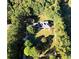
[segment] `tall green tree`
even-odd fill
[[[70,19],[69,17],[70,15],[69,9],[70,10],[67,6],[70,5],[69,2],[70,0],[69,1],[63,0],[8,0],[8,22],[12,24],[11,25],[8,29],[8,35],[7,39],[8,43],[7,42],[8,46],[8,59],[19,59],[19,57],[23,55],[23,51],[26,56],[26,57],[30,56],[34,58],[35,59],[43,58],[44,57],[46,59],[53,59],[51,58],[55,59],[59,58],[64,59],[68,59],[68,58],[70,59],[70,54],[71,50],[69,49],[71,49],[70,45],[71,47],[70,41],[71,43],[70,36],[70,24],[67,19],[71,20]],[[32,25],[35,22],[41,21],[45,21],[46,20],[50,20],[54,22],[54,24],[51,28],[52,32],[53,31],[52,35],[54,36],[49,35],[48,37],[43,36],[37,37],[35,37],[38,32],[39,31],[35,32],[37,30],[33,28]],[[23,38],[24,38],[27,33],[28,39],[27,37],[25,42],[24,44]],[[65,7],[65,11],[64,9]]]

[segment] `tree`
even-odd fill
[[[35,59],[43,58],[48,59],[53,59],[51,58],[56,59],[58,58],[63,59],[68,59],[68,58],[70,59],[70,54],[71,50],[70,45],[71,47],[70,41],[71,43],[70,36],[70,32],[69,34],[70,30],[69,31],[70,27],[71,26],[66,26],[70,24],[66,21],[68,21],[69,17],[68,17],[70,12],[67,12],[70,10],[67,6],[70,0],[67,2],[62,2],[65,0],[19,0],[21,1],[17,0],[8,0],[8,22],[11,22],[11,26],[8,29],[8,38],[7,36],[8,40],[8,59],[18,59],[24,54],[22,53],[23,51],[26,56],[30,56],[34,58]],[[39,31],[38,31],[32,27],[32,24],[35,22],[44,21],[46,20],[50,20],[54,22],[54,24],[55,25],[51,26],[51,31],[50,35],[46,36],[40,36],[36,37],[38,32],[41,32]],[[28,37],[25,42],[22,40],[26,35],[26,33]],[[52,37],[50,36],[53,35]],[[65,11],[64,9],[65,7]],[[48,34],[47,32],[46,34]]]

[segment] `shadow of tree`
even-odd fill
[[[50,48],[51,44],[53,40],[52,40],[54,36],[52,35],[47,36],[49,37],[45,37],[45,40],[48,40],[46,42],[42,42],[41,39],[44,38],[44,35],[40,36],[36,38],[35,35],[34,33],[34,35],[30,34],[29,35],[28,40],[33,44],[33,48],[34,46],[40,54],[49,48]],[[51,50],[49,51],[45,54],[49,54],[54,52]],[[43,57],[46,58],[47,58],[47,56]],[[31,47],[32,47],[32,46],[31,45]]]
[[[65,2],[66,1],[62,0],[60,3],[61,16],[63,19],[65,26],[65,30],[67,33],[70,39],[70,43],[71,41],[71,8],[68,4],[68,2],[69,0]],[[71,51],[67,51],[67,53],[65,54],[70,55],[71,53]],[[70,45],[70,47],[71,47],[71,46]]]
[[[18,33],[19,35],[18,35],[18,39],[21,39],[17,41],[16,41],[17,43],[16,45],[17,45],[17,47],[19,47],[19,50],[17,50],[18,51],[18,53],[20,56],[19,56],[19,59],[22,59],[23,56],[23,49],[24,49],[24,45],[23,44],[24,44],[24,41],[22,40],[26,36],[26,34],[30,35],[30,37],[31,39],[34,39],[32,35],[28,34],[28,32],[26,31],[26,28],[28,25],[32,24],[33,20],[36,22],[39,19],[37,15],[29,15],[28,17],[27,14],[24,14],[22,13],[18,16],[18,20],[20,20],[20,27],[18,31]],[[33,43],[34,41],[32,41]],[[14,44],[14,43],[13,44]],[[17,44],[18,44],[18,45]],[[20,44],[20,45],[19,45]]]
[[[61,13],[61,17],[62,17],[66,27],[65,26],[65,30],[70,37],[71,39],[71,7],[69,7],[68,2],[69,1],[66,2],[63,0],[60,2],[60,8],[61,12],[59,13]]]

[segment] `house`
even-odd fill
[[[35,23],[32,25],[36,28],[43,29],[48,28],[46,29],[50,29],[51,25],[52,25],[51,22],[47,21],[42,22]]]

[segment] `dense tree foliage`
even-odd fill
[[[7,42],[8,46],[8,50],[7,48],[8,53],[8,57],[6,58],[11,59],[22,59],[23,57],[23,55],[25,55],[27,59],[32,59],[29,57],[32,57],[34,59],[70,59],[71,53],[71,30],[70,32],[71,27],[71,23],[70,23],[71,21],[70,16],[71,18],[70,5],[70,0],[8,0],[8,7],[7,5],[8,11],[8,15],[7,19],[8,25],[12,25],[8,27],[7,32],[8,30],[8,35],[7,39],[8,43]],[[54,25],[50,27],[52,28],[50,30],[46,29],[40,29],[42,30],[37,29],[39,30],[36,29],[32,26],[34,22],[35,23],[41,21],[46,21],[50,20],[54,22]],[[27,35],[27,39],[26,37]]]

